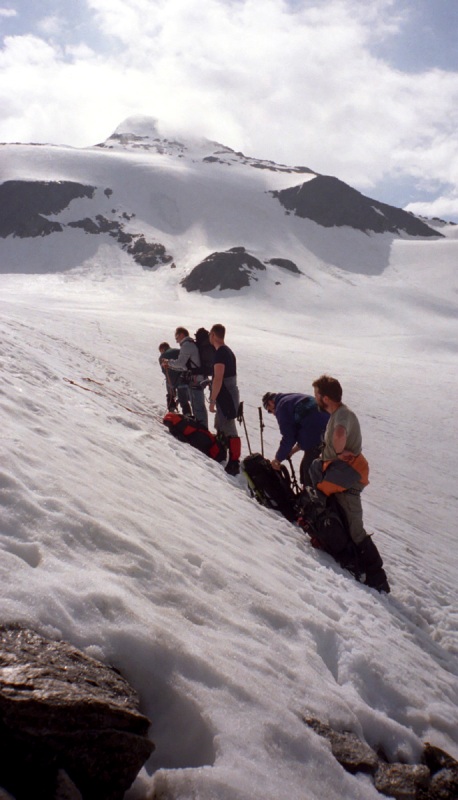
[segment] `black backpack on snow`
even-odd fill
[[[193,368],[193,372],[198,371],[199,374],[202,374],[206,377],[212,376],[216,350],[214,346],[210,343],[209,336],[209,332],[203,327],[197,330],[195,334],[195,340],[199,353],[201,363],[201,367],[197,369]]]
[[[330,554],[340,565],[351,573],[355,579],[372,588],[388,593],[390,589],[383,566],[383,561],[377,548],[371,536],[366,536],[362,542],[356,545],[351,538],[346,525],[344,516],[334,496],[324,497],[312,487],[307,487],[297,500],[297,523],[310,535],[312,545]]]
[[[258,453],[245,457],[242,463],[242,470],[247,479],[251,494],[260,504],[278,511],[289,521],[294,521],[296,517],[295,506],[296,496],[291,486],[291,482],[288,470],[283,466],[281,471],[274,469],[268,460]]]
[[[220,440],[201,423],[193,418],[189,417],[173,412],[167,412],[163,418],[163,422],[168,428],[170,433],[180,441],[188,443],[211,458],[218,462],[226,461],[227,453],[226,449]]]
[[[313,546],[323,550],[333,556],[338,563],[356,575],[359,571],[356,550],[345,524],[338,506],[333,496],[325,498],[312,487],[306,487],[296,502],[296,520],[300,527],[309,534]]]

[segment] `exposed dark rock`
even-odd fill
[[[116,220],[109,220],[102,215],[98,213],[95,218],[98,224],[98,233],[114,233],[116,236],[122,229],[122,225]]]
[[[458,767],[458,763],[448,754],[439,748],[426,743],[423,752],[423,760],[433,774],[444,768],[457,769]]]
[[[215,161],[229,165],[232,163],[238,162],[250,167],[274,172],[308,174],[316,174],[310,169],[303,166],[288,166],[283,164],[279,164],[270,160],[258,159],[254,157],[247,156],[241,151],[235,151],[231,148],[214,142],[207,143],[218,149],[213,150],[213,155],[204,158],[202,160],[210,163]],[[219,155],[224,157],[221,160],[214,157]]]
[[[442,750],[436,747],[426,743],[423,753],[423,761],[429,769],[433,777],[430,786],[428,800],[456,800],[458,797],[458,762],[448,754]]]
[[[121,244],[126,245],[131,243],[134,239],[135,238],[135,234],[125,233],[127,232],[121,231],[116,235],[117,241]]]
[[[131,142],[141,142],[148,138],[147,137],[132,133],[124,133],[120,134],[115,132],[111,135],[107,141],[113,140],[118,141],[123,144],[127,144]]]
[[[100,233],[100,229],[98,225],[90,218],[87,217],[81,220],[73,221],[68,223],[69,228],[70,227],[83,229],[87,233],[92,234],[96,234]]]
[[[195,291],[208,292],[218,288],[222,290],[229,289],[238,290],[249,285],[251,281],[257,279],[255,275],[256,271],[265,271],[266,267],[258,259],[246,252],[245,247],[235,247],[223,252],[215,252],[211,254],[194,268],[181,282],[188,292]]]
[[[52,182],[36,181],[8,181],[0,185],[0,236],[4,238],[10,235],[21,237],[34,237],[62,231],[62,225],[57,222],[46,219],[47,215],[56,214],[68,207],[71,201],[77,198],[87,197],[92,198],[96,188],[73,182],[59,181]]]
[[[107,188],[104,190],[104,194],[108,197],[109,197],[113,194],[113,190],[109,188]]]
[[[430,782],[430,773],[427,767],[423,765],[393,764],[386,764],[381,762],[375,776],[375,788],[383,794],[397,798],[397,800],[416,800],[421,796],[429,796],[424,794],[428,789]]]
[[[365,772],[374,775],[379,765],[379,758],[369,745],[364,743],[352,732],[345,732],[339,733],[335,731],[329,726],[314,719],[305,719],[306,724],[322,737],[326,738],[330,742],[333,755],[345,769],[353,774],[360,772]]]
[[[162,244],[154,242],[147,242],[143,236],[139,236],[133,245],[127,247],[127,251],[131,254],[136,262],[144,267],[152,268],[160,264],[167,264],[173,261],[172,256],[167,253],[165,248]]]
[[[458,796],[458,771],[456,766],[454,770],[445,768],[435,774],[432,778],[430,786],[428,800],[457,800]]]
[[[67,223],[68,227],[81,228],[87,233],[95,235],[96,234],[107,233],[120,241],[125,234],[123,234],[123,225],[116,220],[109,220],[102,215],[98,214],[95,219],[97,221],[87,217],[81,220],[71,221]],[[124,241],[129,241],[133,240],[131,234],[129,239]]]
[[[319,735],[325,738],[330,742],[333,755],[345,769],[351,773],[364,772],[371,774],[374,778],[375,787],[379,792],[399,800],[458,800],[458,762],[447,753],[426,743],[422,757],[422,764],[387,763],[381,750],[378,755],[373,749],[363,742],[352,732],[338,732],[315,718],[303,718],[303,721]]]
[[[123,224],[116,220],[110,220],[99,214],[97,214],[95,220],[88,218],[67,223],[69,227],[80,228],[89,234],[100,234],[107,233],[118,241],[129,254],[133,256],[134,260],[143,267],[152,268],[160,264],[169,264],[174,258],[166,252],[166,248],[162,244],[155,242],[147,242],[142,234],[138,234],[128,233],[124,231]],[[129,221],[132,216],[125,213],[122,216]]]
[[[428,226],[410,213],[367,197],[335,177],[319,175],[299,186],[271,192],[287,210],[295,212],[296,216],[310,219],[325,227],[348,226],[365,232],[370,231],[380,233],[389,232],[397,234],[404,232],[412,236],[425,237],[441,237],[442,235]]]
[[[64,770],[60,769],[57,774],[55,795],[54,800],[83,800],[82,794],[68,775]]]
[[[77,800],[79,792],[85,800],[120,800],[155,747],[147,737],[150,721],[139,712],[138,699],[134,691],[116,670],[90,658],[66,643],[47,640],[33,632],[16,627],[0,628],[0,785],[18,800],[28,800],[33,797],[51,800],[65,797]]]
[[[267,263],[285,269],[296,274],[303,274],[294,262],[288,259],[280,258],[273,258],[266,262]]]

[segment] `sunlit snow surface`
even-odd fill
[[[458,461],[456,403],[458,393],[456,288],[457,240],[450,235],[442,242],[388,241],[386,267],[357,274],[336,267],[321,269],[313,262],[306,277],[278,272],[244,291],[198,296],[181,290],[174,270],[145,271],[107,243],[73,269],[46,275],[25,274],[33,256],[33,241],[16,242],[24,253],[23,273],[0,275],[0,394],[2,458],[0,472],[1,620],[28,624],[47,636],[61,637],[120,669],[138,691],[143,711],[151,718],[156,751],[131,790],[130,798],[146,798],[154,793],[184,800],[304,800],[374,800],[379,797],[368,777],[350,775],[333,759],[328,744],[304,725],[302,716],[316,716],[339,729],[350,729],[395,760],[416,761],[426,740],[458,757],[456,538]],[[257,406],[264,391],[311,391],[312,380],[326,370],[342,380],[345,402],[357,412],[363,428],[364,451],[371,465],[371,483],[362,496],[366,523],[382,554],[393,591],[387,598],[357,584],[327,556],[313,549],[300,530],[250,499],[242,477],[228,478],[221,466],[172,438],[161,424],[166,392],[157,362],[157,345],[182,324],[192,330],[216,322],[226,323],[228,343],[237,354],[240,385],[252,450],[260,450]],[[266,418],[265,455],[273,456],[279,438],[275,420]],[[357,234],[341,232],[341,250],[349,264]],[[374,237],[374,261],[380,252],[385,237]]]

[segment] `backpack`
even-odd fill
[[[163,418],[163,422],[168,428],[170,433],[180,441],[188,443],[211,458],[218,462],[226,461],[227,455],[227,451],[223,444],[203,424],[191,417],[189,417],[173,412],[167,412]]]
[[[286,467],[282,467],[281,471],[274,469],[268,460],[258,453],[245,457],[242,463],[242,470],[247,479],[251,495],[262,505],[280,512],[287,520],[292,521],[296,519],[295,504],[297,498],[292,488],[289,473]]]
[[[195,340],[199,353],[201,363],[201,367],[198,370],[199,374],[203,374],[205,378],[212,375],[216,350],[214,346],[210,343],[209,336],[209,332],[203,327],[197,330],[195,334]],[[194,367],[193,372],[197,370]]]
[[[318,409],[316,401],[313,397],[308,396],[303,399],[299,401],[296,405],[294,409],[294,421],[296,425],[301,426],[303,421],[306,417],[312,413],[317,411]]]
[[[334,496],[326,497],[311,487],[307,487],[298,499],[297,504],[298,517],[297,522],[311,537],[312,546],[322,549],[333,557],[339,565],[349,571],[357,581],[383,592],[389,593],[390,589],[383,566],[383,561],[371,536],[366,536],[364,540],[357,545],[353,542],[348,531],[343,515]]]
[[[333,556],[340,565],[348,569],[354,574],[358,573],[356,550],[342,517],[336,502],[333,496],[327,498],[320,494],[313,487],[307,487],[296,501],[296,509],[297,513],[296,520],[300,527],[309,534],[313,546],[324,551]]]

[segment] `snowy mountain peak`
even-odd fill
[[[110,149],[133,150],[142,150],[162,155],[173,156],[182,158],[186,155],[191,158],[200,160],[205,156],[212,153],[216,149],[231,150],[203,137],[197,137],[173,133],[163,130],[163,125],[154,117],[135,115],[127,118],[120,124],[107,140],[96,146]]]
[[[128,150],[141,150],[182,158],[189,158],[194,161],[202,161],[209,164],[223,164],[228,166],[241,165],[278,173],[299,173],[314,177],[315,173],[307,167],[278,164],[272,161],[248,156],[225,145],[205,138],[168,132],[167,136],[161,131],[162,125],[157,119],[147,116],[135,115],[125,119],[108,139],[97,146],[102,148]]]
[[[146,138],[153,140],[159,138],[160,136],[158,129],[158,120],[154,117],[138,115],[134,115],[127,118],[118,125],[113,135],[121,135],[134,136]]]
[[[283,283],[295,282],[293,292],[298,295],[296,281],[334,268],[354,273],[381,274],[390,263],[393,238],[412,237],[439,240],[449,233],[432,228],[407,213],[367,197],[332,176],[318,175],[306,167],[291,167],[248,156],[216,142],[175,134],[154,118],[135,115],[124,120],[104,143],[83,150],[9,145],[0,149],[0,272],[32,271],[41,272],[65,271],[86,262],[97,263],[99,250],[110,248],[112,262],[131,264],[131,259],[143,269],[176,268],[169,280],[191,291],[206,292],[247,288],[252,283],[276,293],[276,302]],[[27,238],[33,254],[24,267],[23,252]],[[386,237],[376,241],[371,234]]]

